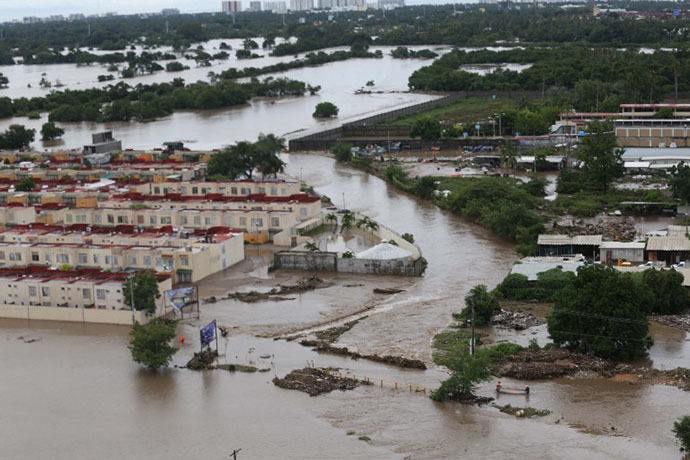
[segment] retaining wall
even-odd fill
[[[398,259],[383,260],[338,258],[337,253],[329,252],[287,251],[281,251],[274,254],[274,269],[326,272],[332,272],[379,275],[421,276],[424,269],[423,258],[415,259],[409,257]]]

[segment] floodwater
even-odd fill
[[[145,123],[128,122],[102,123],[58,123],[66,132],[60,143],[43,143],[38,135],[34,148],[79,148],[91,142],[91,133],[111,129],[115,137],[122,140],[124,148],[147,149],[158,147],[165,141],[182,141],[191,149],[207,149],[216,148],[241,140],[254,140],[261,132],[287,136],[332,127],[346,121],[432,99],[439,96],[406,93],[408,77],[417,69],[430,64],[430,60],[408,59],[393,59],[390,55],[391,47],[372,47],[372,51],[380,48],[385,56],[381,59],[354,59],[263,76],[286,77],[303,81],[314,86],[321,85],[319,94],[288,98],[257,98],[244,106],[218,110],[176,112],[168,117]],[[0,67],[0,71],[10,77],[10,89],[0,90],[0,96],[17,97],[45,93],[32,82],[32,88],[26,88],[26,82],[40,79],[43,72],[64,83],[70,89],[82,89],[105,85],[94,81],[105,69],[98,65],[79,67],[69,64],[26,66],[20,65]],[[228,68],[259,67],[293,60],[293,56],[281,57],[266,57],[248,60],[235,60],[233,50],[231,59],[222,61],[211,67],[198,67],[192,62],[186,62],[192,69],[182,72],[165,72],[124,80],[131,85],[168,81],[180,77],[187,81],[208,80],[207,73],[211,71],[218,73]],[[341,109],[338,118],[330,120],[318,120],[311,117],[317,103],[330,101]],[[41,119],[15,118],[0,120],[0,132],[16,122],[39,131],[48,117],[44,112]],[[356,90],[364,87],[372,79],[375,85],[366,87],[373,94],[355,94]],[[208,51],[216,51],[217,43],[206,44]],[[228,40],[233,49],[239,47],[235,41]],[[448,47],[441,47],[437,52],[448,52]],[[343,48],[332,48],[328,52]]]
[[[498,403],[551,409],[553,414],[537,420],[518,420],[493,408],[434,403],[422,393],[409,393],[405,383],[433,389],[444,376],[443,370],[407,371],[371,362],[315,353],[295,343],[269,338],[348,317],[368,308],[367,317],[342,337],[340,343],[361,351],[429,359],[431,337],[450,322],[450,313],[461,309],[464,295],[476,283],[496,284],[516,257],[512,247],[492,237],[487,231],[433,206],[389,188],[383,181],[343,166],[324,156],[287,155],[288,172],[314,185],[316,190],[401,232],[413,233],[430,265],[424,277],[418,279],[372,278],[344,275],[323,276],[330,286],[293,296],[291,300],[244,304],[234,300],[202,305],[200,320],[185,320],[177,330],[187,338],[174,362],[182,365],[198,346],[198,328],[214,318],[231,329],[228,338],[220,340],[221,361],[247,363],[270,369],[267,373],[245,374],[220,371],[197,372],[173,368],[158,373],[146,372],[131,362],[126,346],[128,329],[106,326],[0,320],[0,389],[2,458],[15,459],[53,458],[58,460],[144,458],[150,459],[225,458],[234,449],[243,449],[238,458],[345,459],[533,458],[538,459],[679,458],[670,430],[673,421],[690,407],[690,396],[676,388],[618,383],[604,380],[565,380],[532,383],[531,397],[502,395]],[[311,361],[318,366],[335,366],[358,375],[401,383],[398,390],[377,385],[312,398],[302,393],[277,388],[269,381]],[[265,266],[271,248],[247,247],[248,260],[201,283],[201,297],[239,290],[267,290],[277,284],[292,284],[308,273],[268,273]],[[677,344],[658,341],[652,355],[668,354],[677,359],[687,350],[686,335],[661,328],[656,334]],[[401,287],[406,291],[389,297],[373,295],[372,286]],[[492,381],[480,387],[479,393],[492,396]]]

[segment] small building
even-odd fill
[[[582,254],[586,257],[594,260],[598,260],[599,252],[599,248],[602,242],[602,235],[580,235],[572,236],[557,234],[542,234],[538,236],[539,256],[556,256]]]
[[[684,236],[651,236],[647,242],[647,256],[649,261],[663,261],[668,265],[673,264],[690,259],[690,239]]]
[[[570,257],[527,257],[520,260],[519,263],[515,263],[511,269],[511,274],[520,274],[526,276],[529,281],[538,281],[538,274],[554,269],[559,268],[564,272],[570,272],[577,273],[577,269],[584,265],[584,257],[581,255],[575,255]]]
[[[122,145],[121,141],[113,139],[112,131],[106,131],[104,132],[96,133],[92,134],[92,144],[85,145],[83,150],[85,154],[89,154],[106,153],[120,151],[122,150]]]
[[[639,263],[644,262],[645,242],[628,242],[606,241],[601,243],[600,248],[600,260],[608,265],[617,264],[619,260],[622,262],[628,262]]]

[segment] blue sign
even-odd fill
[[[674,9],[673,13],[673,17],[677,17],[676,18],[680,16],[680,10],[678,9]]]
[[[480,124],[476,124],[475,126],[475,130],[477,130],[477,131],[481,129],[481,125]]]
[[[462,135],[463,133],[463,137],[467,138],[469,135],[469,133],[467,132],[463,132]]]
[[[213,321],[201,329],[200,333],[201,343],[202,347],[207,346],[215,339],[216,321],[217,320],[213,320]]]
[[[180,288],[182,289],[165,291],[166,295],[176,309],[182,309],[187,303],[190,300],[195,288],[193,287]]]

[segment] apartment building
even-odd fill
[[[0,232],[0,264],[8,268],[25,265],[59,268],[58,267],[95,268],[114,271],[147,269],[174,275],[173,281],[177,283],[196,282],[212,274],[225,269],[244,259],[244,240],[241,232],[235,232],[225,227],[217,227],[191,232],[173,233],[172,227],[141,231],[132,226],[122,226],[115,228],[88,228],[85,224],[64,227],[38,225],[20,226]]]
[[[200,196],[211,194],[219,194],[225,196],[240,196],[261,195],[287,197],[285,196],[297,195],[301,193],[299,182],[281,179],[276,180],[248,180],[226,181],[195,181],[191,182],[179,181],[165,181],[153,183],[145,183],[131,186],[130,189],[139,193],[159,196],[173,194]]]
[[[642,119],[619,119],[615,120],[614,125],[615,133],[618,145],[625,147],[651,147],[655,148],[672,147],[690,147],[690,142],[688,126],[690,122],[688,119],[669,119],[665,120],[649,118]]]
[[[0,317],[7,318],[38,319],[123,324],[131,324],[133,316],[123,297],[123,284],[130,274],[124,272],[115,273],[99,270],[69,270],[63,271],[46,269],[41,267],[11,267],[0,269]],[[157,274],[158,288],[161,293],[172,288],[172,280],[170,274]],[[157,302],[157,317],[166,312],[165,299],[163,295]],[[136,312],[137,321],[145,322],[148,318],[140,312]]]

